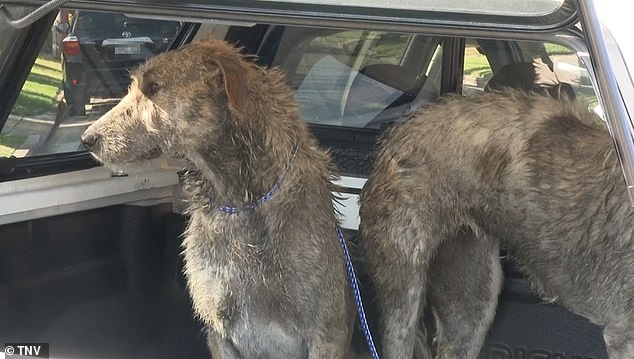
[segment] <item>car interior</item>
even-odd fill
[[[10,341],[49,342],[54,357],[111,358],[209,358],[203,326],[193,315],[182,272],[181,237],[187,219],[178,198],[178,163],[167,161],[160,168],[169,172],[169,193],[156,195],[140,174],[114,173],[138,188],[137,198],[121,193],[107,200],[93,200],[60,215],[56,206],[35,213],[21,212],[0,222],[0,338]],[[306,120],[322,146],[329,150],[342,175],[363,180],[370,173],[375,149],[382,133],[448,92],[468,95],[507,86],[523,89],[557,88],[550,93],[601,111],[585,66],[574,50],[559,43],[398,33],[375,30],[349,30],[267,24],[184,21],[166,50],[203,38],[220,38],[240,46],[245,56],[262,65],[280,68],[286,74]],[[86,170],[100,165],[80,148],[79,136],[87,126],[116,104],[121,94],[93,95],[82,112],[67,112],[60,79],[50,74],[55,67],[61,75],[62,39],[53,22],[59,20],[57,12],[40,20],[33,46],[21,50],[24,59],[32,59],[33,66],[19,75],[53,88],[53,101],[40,99],[28,85],[15,91],[20,97],[10,111],[0,133],[0,182],[29,181],[46,174],[62,173],[71,188],[77,170]],[[505,270],[505,282],[496,318],[480,357],[484,359],[573,358],[607,358],[600,329],[584,319],[538,297],[516,266],[501,252]],[[371,325],[376,325],[371,288],[364,285],[363,261],[355,257]],[[367,350],[359,327],[355,332],[355,349],[360,352]],[[357,234],[355,225],[344,226],[354,248]],[[41,113],[26,113],[23,107],[43,102]],[[108,71],[99,62],[85,60],[96,71]],[[348,195],[359,195],[359,188],[344,186]],[[433,345],[433,328],[428,328],[428,339]],[[11,51],[11,46],[0,43],[1,51]],[[15,35],[7,40],[22,43]],[[28,184],[37,192],[37,183]]]

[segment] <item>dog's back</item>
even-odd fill
[[[474,231],[482,230],[500,238],[524,266],[530,267],[530,274],[538,277],[538,283],[553,283],[554,288],[542,288],[550,294],[573,293],[584,287],[587,293],[601,293],[600,289],[611,291],[623,290],[622,283],[606,283],[605,279],[588,277],[595,267],[605,265],[598,275],[613,278],[632,271],[630,262],[615,261],[607,255],[632,249],[633,218],[612,142],[606,128],[593,116],[545,96],[529,96],[513,92],[506,94],[500,92],[471,98],[450,98],[423,111],[408,124],[394,131],[387,140],[384,150],[392,160],[398,158],[401,186],[410,187],[415,197],[424,194],[430,198],[415,198],[419,206],[454,212],[455,226],[472,226]],[[587,274],[578,277],[577,271]]]
[[[432,272],[449,266],[431,260],[437,251],[451,250],[451,245],[442,244],[467,237],[472,241],[501,240],[538,287],[572,310],[603,326],[627,323],[633,310],[631,299],[634,295],[634,243],[632,239],[633,217],[609,132],[595,116],[548,97],[507,90],[470,97],[451,96],[422,110],[408,122],[392,130],[385,139],[377,157],[373,174],[364,189],[361,206],[362,228],[368,260],[376,281],[381,282],[388,270],[381,268],[391,245],[407,257],[398,260],[402,268],[420,274],[411,278],[426,281],[426,268],[431,265],[431,280],[456,280],[456,286],[465,279]],[[453,272],[469,277],[477,274],[472,259],[479,258],[475,251],[472,258],[450,258]],[[501,280],[499,284],[479,283],[488,292],[471,301],[486,300],[495,301]],[[498,263],[483,271],[495,279]],[[473,321],[492,321],[491,312]],[[464,358],[478,352],[473,348],[461,352]],[[399,305],[386,296],[383,305]],[[383,331],[396,331],[387,320]],[[431,287],[431,298],[443,290]],[[385,213],[392,213],[392,223],[386,223]],[[453,284],[431,282],[432,286],[449,286]],[[464,320],[455,309],[456,320]],[[406,283],[400,290],[412,289]],[[460,293],[459,287],[451,293]]]

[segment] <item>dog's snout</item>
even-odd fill
[[[87,131],[82,134],[81,139],[81,143],[84,148],[89,151],[93,149],[97,144],[99,142],[100,136],[96,133]]]

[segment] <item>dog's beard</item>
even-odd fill
[[[124,158],[120,158],[112,154],[104,153],[100,151],[90,151],[91,155],[99,162],[110,169],[117,170],[121,169],[123,167],[129,167],[141,164],[149,163],[158,158],[164,153],[163,149],[158,146],[154,146],[144,151],[136,152],[134,156],[128,156]]]

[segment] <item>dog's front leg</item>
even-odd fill
[[[212,329],[207,329],[207,342],[211,355],[212,359],[243,359],[241,355],[238,353],[230,342],[220,336],[217,332]]]

